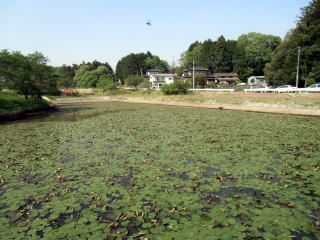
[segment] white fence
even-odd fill
[[[188,89],[191,91],[197,91],[212,92],[234,92],[234,89],[215,89],[208,88],[204,89]]]
[[[320,93],[320,88],[295,88],[287,89],[283,88],[277,89],[261,89],[257,88],[259,89],[244,89],[244,92],[249,92],[262,93],[266,93],[270,92],[275,93]]]

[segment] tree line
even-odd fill
[[[313,83],[320,82],[320,0],[312,0],[310,4],[301,10],[301,15],[298,19],[296,27],[288,32],[281,44],[276,48],[272,55],[272,58],[270,62],[266,64],[265,72],[268,82],[273,85],[290,84],[295,84],[296,79],[297,59],[299,49],[300,47],[300,65],[299,72],[301,85],[309,86]]]
[[[187,50],[182,54],[180,59],[182,67],[185,68],[192,66],[193,62],[198,66],[201,66],[209,69],[213,72],[237,72],[240,78],[245,81],[249,76],[256,75],[264,75],[264,70],[265,64],[271,60],[272,53],[281,43],[281,38],[273,35],[251,32],[250,33],[241,35],[237,40],[226,40],[222,34],[215,42],[210,39],[201,42],[197,41],[191,44]]]
[[[197,41],[191,44],[187,50],[181,56],[181,64],[183,68],[191,67],[194,60],[196,65],[208,68],[214,72],[237,72],[241,80],[245,81],[249,76],[256,75],[265,75],[269,85],[277,86],[284,84],[295,84],[297,72],[297,62],[299,47],[300,49],[300,63],[299,70],[300,82],[299,87],[307,86],[320,81],[320,0],[312,0],[309,5],[301,9],[301,14],[294,29],[289,30],[287,34],[283,40],[277,36],[253,32],[239,36],[237,40],[227,40],[221,35],[216,41],[208,40],[201,42]]]
[[[193,62],[198,66],[206,67],[213,72],[236,72],[244,82],[250,75],[265,75],[269,85],[295,84],[298,52],[300,48],[300,63],[299,73],[301,85],[308,85],[320,81],[320,0],[312,0],[309,5],[302,9],[295,28],[289,31],[283,40],[277,36],[253,32],[239,36],[237,40],[226,40],[223,35],[214,41],[210,39],[201,42],[197,41],[191,44],[187,50],[181,54],[180,67],[171,66],[165,61],[150,52],[142,53],[131,53],[119,60],[116,66],[115,73],[107,62],[103,63],[96,60],[92,62],[84,62],[80,64],[66,65],[55,67],[48,65],[49,60],[40,52],[25,55],[17,51],[10,52],[6,50],[0,51],[0,89],[4,87],[13,89],[27,97],[39,97],[43,94],[57,94],[59,88],[100,88],[104,90],[115,89],[118,83],[124,83],[136,87],[141,83],[147,87],[148,83],[143,81],[143,76],[147,69],[155,68],[163,72],[172,71],[179,74],[183,69],[192,66]]]

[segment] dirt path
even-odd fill
[[[272,113],[287,114],[308,116],[320,116],[320,109],[310,109],[294,108],[272,107],[248,106],[242,105],[220,104],[195,103],[183,102],[166,101],[158,100],[160,101],[155,100],[141,99],[120,99],[105,97],[93,97],[95,98],[81,99],[65,99],[55,100],[53,103],[57,105],[62,104],[82,103],[99,102],[119,102],[132,103],[155,104],[173,106],[190,107],[194,107],[214,109],[229,110],[245,111],[252,112]]]

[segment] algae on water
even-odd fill
[[[253,113],[139,104],[115,103],[94,103],[63,106],[60,112],[49,116],[0,126],[0,185],[0,239],[137,239],[142,238],[157,239],[320,239],[320,167],[319,118],[270,114]]]

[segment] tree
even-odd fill
[[[308,77],[305,83],[305,87],[307,87],[315,83],[320,82],[320,61],[318,62],[316,62],[312,68],[308,75]]]
[[[112,75],[108,74],[109,75],[101,76],[99,79],[96,85],[98,85],[96,86],[104,91],[111,90],[115,90],[117,87],[115,80],[114,82],[114,77]]]
[[[198,74],[200,75],[196,75],[195,78],[195,80],[196,86],[202,88],[200,87],[205,87],[207,83],[206,79],[204,75]]]
[[[130,75],[143,75],[147,69],[152,68],[157,68],[163,72],[167,72],[169,67],[167,62],[163,60],[162,60],[157,56],[153,55],[149,52],[145,53],[140,53],[134,54],[132,53],[124,57],[119,61],[118,62],[116,68],[116,77],[123,82]]]
[[[219,37],[216,43],[216,45],[215,50],[216,54],[214,58],[214,71],[217,72],[226,72],[227,70],[227,44],[225,39],[223,35]]]
[[[137,86],[144,81],[144,78],[140,76],[136,75],[129,75],[125,80],[125,84],[128,86],[132,86],[136,89],[134,90],[137,90]]]
[[[309,5],[301,9],[301,15],[294,30],[289,31],[284,41],[275,50],[272,56],[271,63],[266,66],[266,78],[268,82],[275,85],[286,84],[295,84],[296,71],[297,53],[298,47],[301,47],[300,64],[300,83],[306,82],[306,83],[310,82],[309,78],[313,78],[313,72],[316,70],[319,63],[320,49],[320,0],[312,0]]]
[[[245,80],[252,75],[264,75],[264,70],[266,63],[270,62],[273,50],[281,43],[281,38],[277,36],[272,35],[253,32],[249,32],[251,33],[240,35],[237,42],[239,48],[243,49],[242,53],[238,58],[241,63],[237,65],[236,69],[241,79]]]
[[[79,67],[79,66],[75,64],[71,65],[73,66],[63,65],[59,67],[54,67],[54,74],[56,75],[57,79],[57,86],[60,88],[71,88],[75,87],[74,76],[75,76],[75,72]]]
[[[167,72],[169,70],[169,66],[167,62],[163,60],[162,60],[157,56],[150,56],[145,59],[143,63],[143,68],[144,72],[148,69],[156,68],[157,69],[161,71],[159,72]]]
[[[234,71],[234,62],[239,55],[240,51],[236,41],[232,40],[225,40],[222,34],[215,42],[210,39],[206,40],[202,43],[197,41],[189,46],[188,50],[181,54],[181,65],[185,68],[192,66],[194,60],[195,65],[204,67],[209,69],[214,72],[230,72]]]
[[[90,64],[86,64],[79,67],[79,69],[75,71],[75,75],[74,80],[76,86],[84,88],[93,88],[98,87],[98,83],[103,80],[103,82],[107,83],[107,79],[112,79],[113,83],[115,81],[113,76],[110,72],[110,68],[109,70],[105,65],[95,66],[94,66]],[[100,87],[104,84],[99,84]]]
[[[10,88],[16,90],[19,94],[23,94],[27,100],[29,96],[36,96],[40,98],[42,93],[52,94],[56,94],[58,91],[56,84],[56,79],[53,74],[53,68],[47,65],[48,59],[38,52],[33,53],[28,55],[24,55],[18,51],[10,52],[6,50],[0,51],[0,75],[5,76],[6,85]]]

